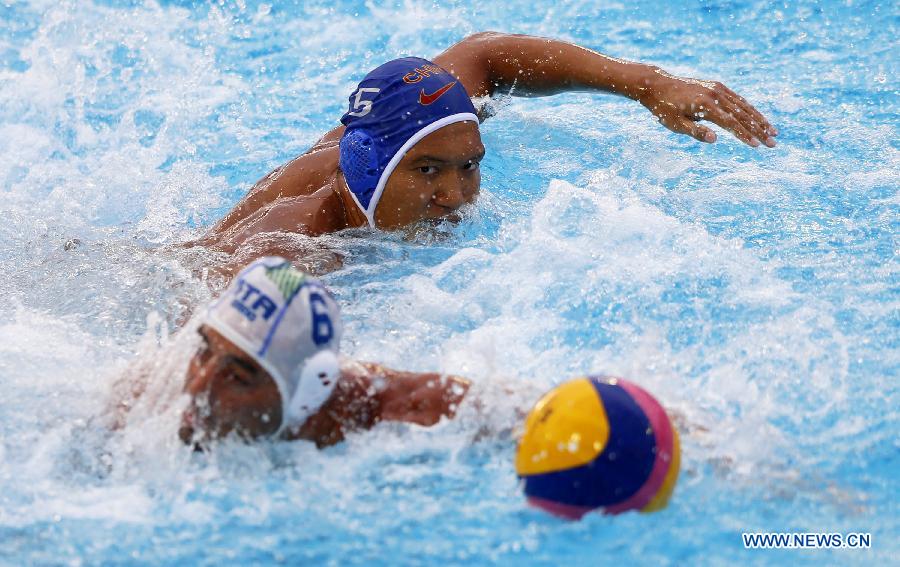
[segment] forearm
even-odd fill
[[[512,94],[522,96],[543,96],[568,91],[600,91],[618,94],[636,99],[658,75],[658,67],[618,59],[563,41],[546,38],[485,32],[470,37],[448,51],[458,50],[458,54],[481,59],[481,63],[488,71],[487,81],[493,89],[512,89]]]
[[[436,373],[419,373],[394,370],[374,363],[357,363],[350,365],[342,365],[342,374],[346,375],[351,374],[368,381],[371,385],[369,390],[377,402],[378,420],[408,422],[423,425],[433,425],[443,417],[453,417],[470,386],[469,381],[461,377]]]
[[[623,95],[638,101],[655,115],[661,124],[673,131],[689,135],[704,142],[714,142],[717,135],[707,127],[697,123],[702,120],[710,121],[728,130],[748,145],[774,147],[777,131],[760,112],[745,99],[721,83],[673,76],[654,66],[620,60],[566,42],[545,38],[484,32],[468,37],[435,58],[435,62],[453,73],[465,86],[471,96],[490,95],[501,88],[515,95],[530,96],[548,95],[566,91],[602,91]]]

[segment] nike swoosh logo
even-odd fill
[[[420,104],[425,105],[429,105],[433,103],[437,100],[444,94],[450,90],[458,81],[454,81],[445,85],[433,93],[429,94],[425,93],[424,89],[420,90],[419,100]]]

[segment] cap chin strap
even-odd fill
[[[330,397],[340,376],[340,369],[338,359],[334,352],[330,350],[322,350],[308,359],[300,370],[296,388],[290,401],[283,406],[283,415],[282,424],[277,433],[278,435],[288,428],[302,426],[311,415],[315,414]]]

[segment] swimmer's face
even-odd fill
[[[275,433],[281,421],[281,399],[276,383],[266,371],[254,360],[212,328],[204,325],[198,330],[204,340],[191,361],[187,372],[185,390],[191,398],[190,406],[184,413],[178,436],[186,443],[221,438],[233,432],[246,439],[251,439]]]
[[[466,121],[446,126],[428,135],[416,144],[407,152],[389,178],[375,212],[376,227],[389,230],[400,228],[422,220],[458,219],[458,208],[474,201],[480,189],[480,163],[485,153],[477,123]]]

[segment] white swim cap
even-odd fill
[[[275,380],[282,398],[282,421],[276,436],[289,427],[300,426],[328,400],[336,384],[340,373],[337,357],[342,330],[339,307],[319,281],[293,267],[286,259],[278,257],[265,257],[255,261],[239,273],[222,295],[209,306],[204,322],[256,360]]]

